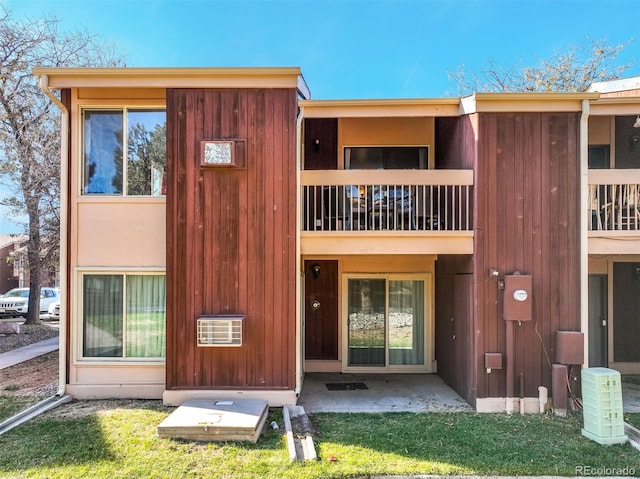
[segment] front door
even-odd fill
[[[346,290],[346,315],[345,354],[343,354],[343,370],[348,371],[364,371],[369,372],[399,370],[428,372],[430,368],[429,342],[427,340],[431,324],[427,296],[429,289],[429,275],[395,275],[357,276],[346,276],[344,283]]]
[[[338,360],[338,262],[334,260],[312,261],[307,260],[304,264],[305,277],[305,360]]]

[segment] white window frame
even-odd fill
[[[84,104],[79,105],[78,126],[79,136],[80,140],[78,146],[78,194],[80,198],[87,198],[91,199],[100,198],[114,198],[139,199],[160,198],[165,199],[167,195],[129,195],[127,191],[128,183],[128,140],[127,115],[128,111],[153,110],[166,113],[166,105],[158,105],[156,101],[152,104],[144,104],[119,102],[112,104],[102,104],[98,105]],[[123,139],[122,137],[123,149],[122,182],[122,193],[85,193],[85,160],[84,156],[85,146],[85,113],[88,111],[115,111],[120,110],[123,116]],[[167,174],[165,165],[165,176]]]
[[[84,308],[84,275],[131,275],[135,276],[146,275],[166,275],[166,268],[98,268],[76,268],[75,275],[76,280],[72,288],[72,297],[76,299],[72,323],[72,340],[76,359],[72,364],[98,364],[111,365],[116,364],[120,365],[135,364],[164,365],[166,361],[166,337],[165,340],[165,357],[151,358],[143,358],[117,357],[87,357],[83,356],[84,320],[83,314]],[[126,329],[123,323],[123,350],[126,346]],[[123,295],[123,313],[126,307],[126,294]],[[126,281],[122,290],[126,293]],[[165,329],[166,327],[166,315],[165,317]],[[123,321],[127,318],[123,317]]]
[[[341,316],[342,338],[341,344],[342,372],[347,373],[383,373],[387,372],[410,373],[435,373],[433,364],[435,337],[435,332],[432,314],[433,297],[432,284],[432,273],[364,273],[343,273],[342,278],[342,312]],[[385,360],[386,366],[382,367],[360,366],[349,366],[348,295],[348,279],[386,279],[385,306]],[[389,282],[395,280],[420,280],[424,281],[424,348],[424,365],[388,365],[388,353],[389,327],[388,323],[389,313]]]

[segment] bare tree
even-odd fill
[[[480,69],[479,73],[466,71],[465,66],[461,65],[454,72],[448,72],[448,77],[456,84],[456,95],[463,96],[478,92],[584,92],[594,82],[618,79],[632,64],[616,65],[619,54],[634,40],[612,46],[605,39],[599,40],[588,39],[588,45],[570,45],[564,51],[555,53],[548,59],[544,59],[536,66],[523,66],[516,64],[509,66],[502,66],[492,59],[487,60],[487,64]]]
[[[43,274],[59,261],[60,145],[59,111],[39,88],[31,70],[36,66],[70,67],[75,66],[118,66],[123,63],[114,46],[85,31],[59,32],[57,18],[14,20],[9,11],[2,9],[0,13],[0,173],[15,189],[11,197],[1,198],[2,203],[11,207],[13,213],[27,217],[25,228],[29,238],[27,252],[30,280],[29,302],[26,324],[39,323],[40,288]]]

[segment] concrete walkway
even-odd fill
[[[20,363],[48,353],[59,349],[59,337],[55,337],[43,341],[19,348],[0,354],[0,370],[13,366]]]

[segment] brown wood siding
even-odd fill
[[[474,325],[473,276],[473,260],[471,255],[439,255],[436,264],[435,310],[436,314],[435,329],[435,355],[437,362],[438,374],[444,381],[469,402],[473,404],[475,397],[475,387],[473,362],[475,357],[474,352],[473,331]]]
[[[533,276],[533,321],[515,324],[514,366],[513,375],[516,396],[520,394],[519,385],[522,373],[525,396],[537,396],[539,384],[551,388],[551,364],[554,359],[553,341],[556,330],[580,330],[580,324],[579,163],[579,115],[574,113],[501,113],[479,115],[478,156],[475,183],[475,210],[474,263],[477,306],[476,317],[478,334],[476,355],[477,397],[501,397],[505,395],[505,381],[495,371],[488,375],[484,369],[484,352],[505,352],[505,325],[502,316],[503,296],[498,284],[504,275],[519,271]],[[489,277],[491,267],[500,271],[500,279]]]
[[[435,123],[435,169],[473,169],[475,160],[475,138],[472,120],[469,116],[463,117],[450,117],[436,118]]]
[[[439,255],[436,264],[436,323],[435,327],[436,343],[436,356],[438,371],[443,380],[471,404],[475,404],[476,386],[476,371],[475,367],[476,349],[476,338],[474,334],[476,322],[475,313],[476,303],[473,299],[473,257],[466,255]],[[474,169],[477,153],[476,149],[475,126],[478,117],[474,116],[437,118],[435,122],[435,169]],[[476,199],[472,195],[472,203]]]
[[[304,120],[304,170],[335,170],[338,166],[338,122],[337,118],[317,119],[313,118]]]
[[[292,89],[168,89],[167,94],[167,157],[168,170],[167,207],[167,338],[166,389],[237,389],[292,389],[295,385],[295,314],[296,117],[296,92]],[[196,347],[196,320],[200,315],[236,314],[245,315],[242,347]],[[229,139],[245,139],[245,169],[200,168],[200,140]]]

